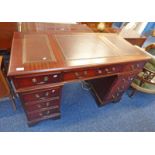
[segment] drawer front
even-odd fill
[[[27,112],[31,112],[37,110],[46,109],[50,108],[54,107],[52,108],[56,107],[54,108],[60,108],[60,101],[58,96],[56,99],[47,101],[39,102],[25,103],[24,106]]]
[[[91,69],[85,69],[87,70],[83,70],[71,71],[65,72],[63,73],[64,81],[76,80],[80,80],[86,78],[92,77],[95,76],[95,70]]]
[[[54,87],[50,89],[41,90],[33,91],[26,93],[24,93],[20,94],[20,96],[25,103],[27,102],[38,101],[42,101],[52,97],[55,97],[60,95],[61,88],[59,87]]]
[[[56,73],[54,74],[42,75],[38,76],[24,77],[15,77],[13,80],[14,84],[16,88],[16,89],[28,87],[36,86],[40,85],[49,84],[60,82],[62,78],[61,75],[61,73]]]
[[[108,94],[106,98],[107,100],[111,100],[114,101],[120,98],[121,98],[121,97],[126,90],[127,90],[135,76],[137,75],[133,74],[130,74],[128,75],[127,75],[120,77],[118,81],[114,84],[114,86]]]
[[[64,81],[77,80],[85,79],[98,76],[110,74],[114,74],[118,73],[122,71],[122,65],[113,65],[111,66],[103,67],[90,69],[86,69],[74,71],[70,71],[66,72],[63,73]]]
[[[144,67],[145,63],[146,62],[133,62],[135,63],[131,63],[127,65],[124,65],[123,70],[124,71],[133,71],[140,70]]]
[[[109,66],[96,69],[96,74],[98,75],[102,75],[113,74],[117,73],[122,72],[122,67],[124,66],[120,65],[116,65],[112,66]]]
[[[37,119],[46,118],[47,116],[47,118],[55,114],[56,114],[60,113],[60,109],[59,108],[58,109],[56,105],[54,108],[54,105],[51,109],[42,111],[35,112],[29,113],[27,113],[27,117],[29,121]]]

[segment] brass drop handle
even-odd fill
[[[120,92],[122,91],[118,86],[117,90]]]
[[[78,72],[75,72],[75,76],[80,79],[83,77],[81,76],[80,75]]]
[[[87,75],[87,71],[84,71],[84,75],[86,76]]]
[[[46,99],[44,98],[49,96],[49,92],[46,92],[45,95],[45,97],[40,97],[40,95],[39,94],[35,94],[35,97],[41,100]]]
[[[82,77],[87,75],[87,71],[84,71],[83,74],[83,76],[81,75],[77,72],[75,72],[75,76],[79,79],[84,78]]]
[[[109,74],[113,72],[111,71],[107,68],[105,69],[106,73],[108,73]]]
[[[44,78],[44,82],[47,82],[49,80],[48,76],[45,76]]]
[[[32,80],[32,84],[33,83],[38,85],[46,83],[45,79],[43,79],[45,80],[37,83],[37,79],[35,78],[33,78]],[[47,79],[47,78],[46,77],[46,79]]]
[[[100,68],[98,71],[99,74],[102,74],[102,70]]]
[[[116,68],[114,67],[112,67],[112,71],[116,71]]]
[[[54,73],[53,78],[57,78],[58,76],[59,75],[55,74]]]
[[[53,88],[52,93],[55,93],[56,90],[54,89]]]
[[[39,116],[43,116],[43,114],[41,113],[39,113]]]
[[[50,113],[49,109],[46,113],[46,115],[49,115]]]
[[[49,94],[49,92],[47,92],[46,91],[45,96],[48,96]]]
[[[138,69],[140,66],[139,64],[136,65]]]
[[[33,83],[36,83],[37,81],[36,77],[35,79],[34,77],[32,80]]]
[[[125,84],[126,81],[124,77],[122,80]]]
[[[121,86],[121,88],[117,87],[119,88],[117,88],[119,92],[123,92],[125,87],[123,86],[125,85]]]
[[[46,104],[47,108],[50,104],[50,102],[47,102]]]
[[[36,99],[37,98],[40,98],[40,95],[39,94],[35,94]]]
[[[116,93],[116,95],[118,98],[120,94],[118,93]]]
[[[132,77],[129,77],[128,80],[131,81],[135,78]]]
[[[39,104],[36,106],[39,108],[41,108],[41,105]]]
[[[112,99],[115,99],[116,98],[113,94],[112,97]]]

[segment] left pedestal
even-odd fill
[[[54,119],[60,118],[61,115],[60,110],[60,106],[61,92],[62,86],[56,86],[58,87],[53,87],[46,89],[41,89],[27,92],[23,93],[19,93],[20,98],[22,101],[23,106],[27,117],[29,127],[30,126],[31,126],[42,120],[49,119],[49,118]]]

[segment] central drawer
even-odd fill
[[[123,71],[123,65],[111,65],[107,66],[99,67],[88,69],[89,68],[83,69],[79,69],[72,71],[67,71],[63,73],[63,80],[66,81],[78,80],[85,79],[90,79],[94,77],[105,75],[110,75],[119,73]]]
[[[31,91],[26,93],[20,93],[20,96],[24,103],[35,101],[42,101],[50,98],[55,97],[60,95],[61,87],[54,87],[52,88],[40,90]]]

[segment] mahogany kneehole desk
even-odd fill
[[[129,86],[134,77],[141,71],[146,61],[151,58],[138,48],[135,47],[116,34],[86,33],[69,33],[54,34],[42,32],[38,33],[17,33],[14,34],[8,75],[12,80],[16,90],[19,95],[27,117],[28,125],[32,125],[42,120],[51,118],[53,119],[60,118],[61,110],[61,93],[62,87],[65,83],[74,82],[81,80],[87,81],[91,86],[93,94],[99,106],[112,102],[119,101],[123,93]]]

